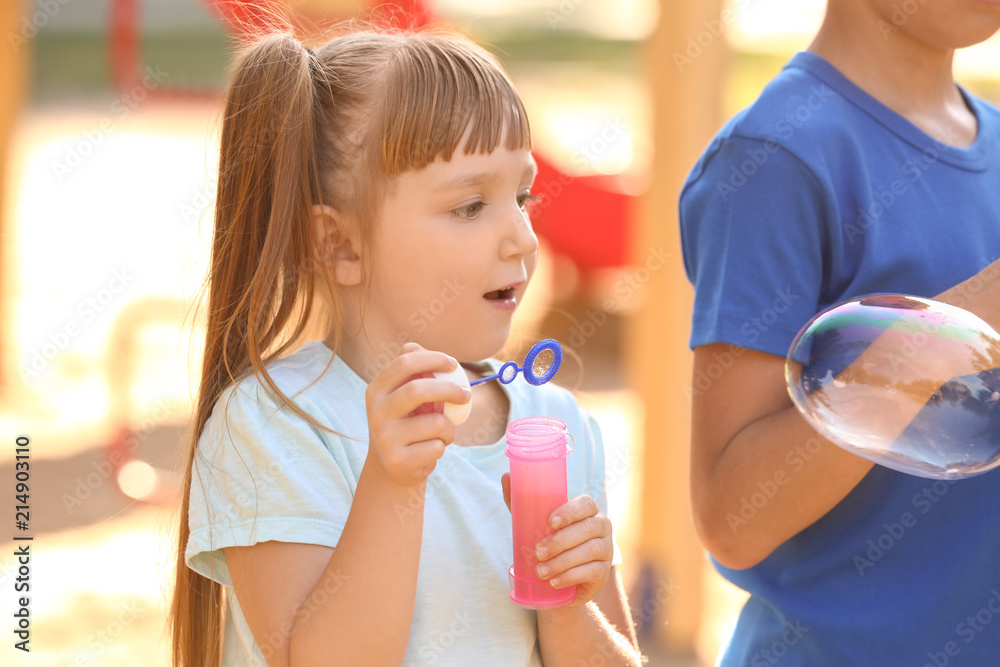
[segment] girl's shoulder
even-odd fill
[[[292,353],[268,363],[265,368],[270,379],[285,398],[278,396],[264,377],[253,372],[246,373],[235,382],[230,384],[222,391],[213,408],[209,420],[221,420],[226,413],[230,419],[234,411],[245,419],[250,417],[271,421],[279,411],[287,418],[294,418],[288,405],[283,404],[286,399],[294,402],[296,406],[324,425],[353,423],[357,405],[364,406],[364,383],[318,339],[305,342]]]
[[[265,367],[268,375],[281,392],[289,396],[305,392],[317,385],[328,388],[329,384],[355,388],[353,373],[345,373],[349,368],[326,347],[321,340],[311,340],[304,343],[293,352],[270,362]],[[227,387],[226,392],[252,393],[258,391],[268,391],[270,387],[264,378],[250,370],[240,377],[236,383]]]

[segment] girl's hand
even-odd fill
[[[581,495],[569,501],[552,512],[548,520],[555,532],[539,541],[536,546],[536,556],[540,562],[536,569],[536,575],[541,579],[550,581],[554,588],[564,588],[576,583],[576,599],[563,608],[582,605],[592,600],[609,580],[613,555],[612,526],[607,516],[600,512],[595,500],[589,496]],[[501,480],[504,498],[509,510],[510,506],[509,473],[503,473]]]
[[[457,367],[457,361],[444,353],[427,350],[415,343],[405,343],[398,357],[376,376],[366,390],[366,406],[369,428],[369,451],[366,463],[374,466],[390,481],[401,486],[411,486],[423,483],[455,436],[455,425],[440,411],[431,411],[423,404],[464,403],[471,400],[471,392],[455,383],[432,377],[432,372],[447,372]]]

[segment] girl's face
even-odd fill
[[[396,180],[380,210],[372,246],[370,300],[365,304],[364,329],[376,353],[390,350],[411,339],[426,348],[444,352],[462,361],[479,360],[498,353],[508,338],[514,310],[520,302],[536,265],[538,243],[525,209],[537,168],[528,150],[506,150],[502,145],[490,154],[465,154],[458,150],[449,161],[438,160],[419,170],[405,173]]]

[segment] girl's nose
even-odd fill
[[[533,230],[528,214],[519,207],[515,207],[515,211],[511,217],[510,223],[501,244],[501,254],[503,259],[523,257],[535,253],[538,248],[538,240]]]

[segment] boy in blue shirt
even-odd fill
[[[1000,0],[829,0],[823,25],[807,52],[797,54],[750,107],[733,118],[717,135],[693,169],[680,197],[680,214],[685,266],[696,292],[690,345],[694,348],[692,496],[698,533],[722,575],[751,594],[719,663],[724,666],[981,666],[1000,664],[1000,470],[952,483],[915,477],[874,465],[824,440],[798,415],[785,389],[784,358],[797,331],[812,315],[830,304],[865,293],[898,292],[938,298],[974,312],[996,328],[1000,320],[1000,112],[953,83],[953,50],[983,41],[1000,29]]]

